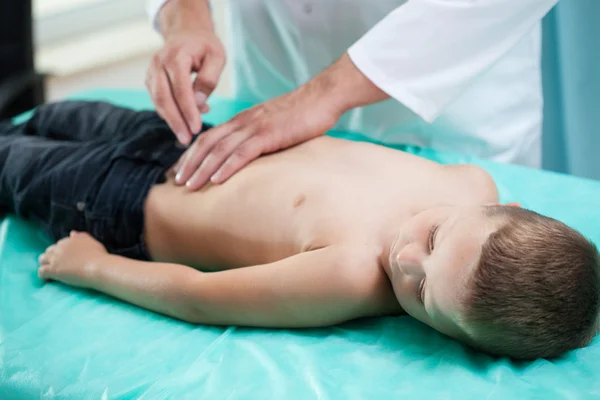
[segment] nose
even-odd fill
[[[397,253],[394,260],[398,267],[404,274],[409,275],[422,275],[423,271],[422,264],[425,255],[422,249],[418,245],[414,244],[408,244]]]

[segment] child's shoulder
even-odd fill
[[[403,312],[394,293],[388,276],[381,261],[383,250],[380,245],[356,242],[346,242],[338,246],[337,251],[339,255],[339,274],[340,278],[352,283],[353,294],[364,301],[365,311],[365,316],[386,315],[394,315]]]
[[[348,241],[332,246],[335,250],[335,255],[336,263],[340,269],[345,274],[355,274],[360,276],[365,279],[378,279],[385,278],[387,281],[387,275],[384,270],[381,262],[381,258],[383,250],[381,246],[357,241]]]

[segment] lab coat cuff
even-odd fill
[[[428,123],[432,123],[439,115],[441,110],[426,99],[420,97],[411,92],[403,83],[396,79],[393,80],[379,69],[370,59],[368,55],[364,52],[359,42],[348,49],[348,53],[352,61],[359,70],[374,84],[380,89],[415,113]]]

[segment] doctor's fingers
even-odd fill
[[[193,86],[194,90],[199,96],[204,95],[204,100],[214,91],[218,84],[226,62],[225,52],[219,50],[214,50],[206,54],[198,71]],[[197,101],[197,106],[200,107],[204,104],[202,101]]]
[[[192,71],[192,61],[190,56],[184,53],[180,52],[171,57],[163,59],[163,66],[168,78],[172,97],[189,128],[189,132],[194,135],[200,131],[202,124],[200,112],[197,106],[190,76]]]
[[[146,86],[151,96],[157,112],[166,122],[182,144],[189,144],[192,138],[192,135],[183,116],[174,100],[173,95],[167,74],[156,56],[154,56],[146,78]]]
[[[202,187],[210,180],[215,180],[220,177],[220,171],[216,177],[215,172],[219,171],[224,165],[228,163],[231,158],[237,159],[241,149],[247,147],[246,143],[253,141],[254,136],[251,137],[251,132],[247,130],[243,130],[227,136],[220,140],[213,148],[186,184],[190,190],[196,190]]]
[[[194,143],[189,147],[181,157],[177,165],[180,167],[177,169],[176,184],[183,184],[187,182],[205,160],[207,156],[212,150],[214,146],[224,138],[237,130],[238,125],[229,122],[213,128],[198,136]]]
[[[268,151],[264,137],[260,135],[254,135],[239,145],[232,153],[211,178],[211,181],[216,184],[220,184],[224,182],[252,161]]]

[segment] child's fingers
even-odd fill
[[[38,257],[38,261],[40,265],[44,265],[49,263],[49,256],[47,253],[43,253]]]
[[[38,277],[43,280],[46,281],[50,279],[49,272],[49,268],[45,266],[43,266],[38,269]]]

